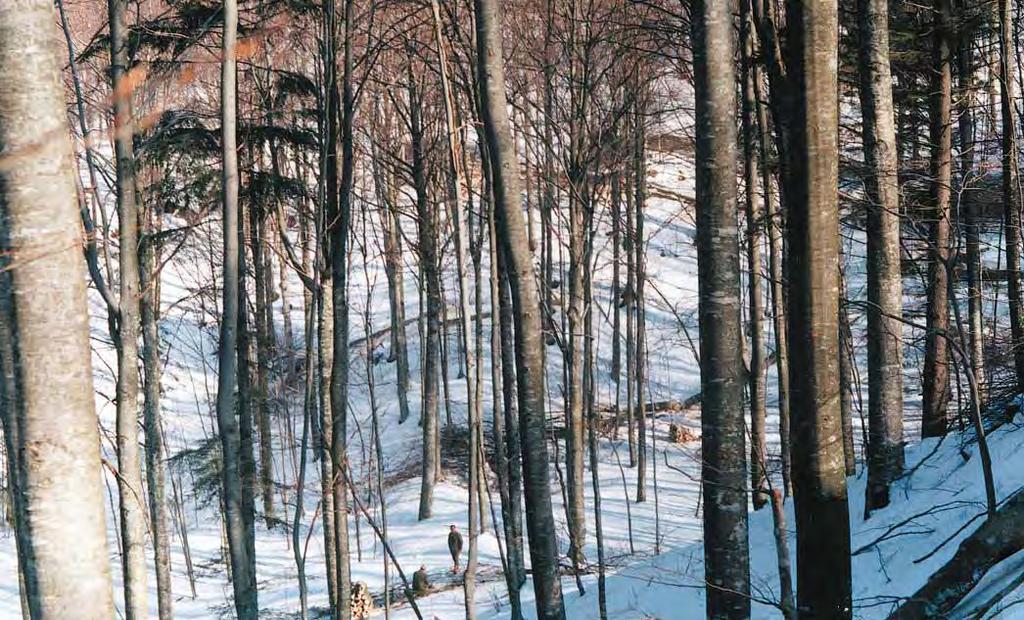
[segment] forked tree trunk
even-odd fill
[[[520,208],[521,198],[518,164],[507,112],[501,33],[501,14],[497,0],[474,0],[477,55],[484,127],[490,159],[498,234],[502,241],[502,250],[507,260],[505,272],[510,282],[516,322],[515,346],[526,505],[530,506],[527,517],[537,616],[539,620],[564,620],[565,614],[558,568],[558,548],[552,509],[544,398],[544,344],[539,301],[523,215]]]
[[[790,115],[792,132],[785,194],[790,210],[787,221],[789,305],[788,310],[788,333],[791,339],[790,380],[792,391],[792,465],[797,532],[797,601],[801,616],[820,618],[851,618],[852,609],[849,519],[839,405],[838,341],[839,291],[838,147],[838,110],[836,60],[838,49],[838,0],[818,0],[812,3],[789,0],[786,7],[788,31],[787,68],[795,103]]]
[[[703,516],[707,605],[707,619],[745,619],[750,617],[750,588],[746,485],[747,478],[743,402],[741,304],[736,194],[735,73],[733,63],[720,61],[735,56],[730,3],[699,0],[694,3],[692,15],[696,113],[696,184],[701,378],[702,390],[702,482],[705,500]]]
[[[19,157],[15,167],[0,171],[0,296],[0,402],[6,442],[16,441],[18,483],[24,503],[18,530],[32,533],[18,545],[27,601],[33,618],[73,618],[104,620],[114,617],[99,450],[100,443],[92,382],[85,267],[74,177],[75,164],[67,131],[66,108],[54,29],[55,15],[52,1],[27,0],[0,5],[0,128],[5,158]],[[69,527],[69,515],[74,515],[74,527]]]

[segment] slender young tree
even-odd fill
[[[160,398],[161,366],[158,325],[160,300],[159,267],[160,242],[155,231],[149,231],[141,241],[140,253],[141,281],[142,356],[144,368],[144,415],[146,470],[150,516],[157,587],[159,620],[171,620],[173,616],[173,596],[171,572],[170,544],[167,520],[167,503],[165,487],[166,472],[164,453]]]
[[[836,68],[838,49],[838,0],[788,1],[786,6],[787,36],[787,70],[795,105],[791,114],[786,196],[790,210],[787,224],[789,258],[787,262],[789,292],[788,331],[791,340],[790,381],[792,392],[792,465],[797,533],[797,603],[801,618],[851,618],[852,608],[849,519],[839,403],[839,332],[838,89]]]
[[[950,398],[949,368],[950,356],[946,332],[949,327],[948,299],[950,226],[949,217],[952,173],[951,84],[951,0],[934,0],[933,59],[935,66],[932,72],[930,113],[931,175],[929,258],[926,348],[923,378],[922,433],[925,438],[944,435],[947,430],[948,405]]]
[[[239,253],[240,229],[238,198],[237,113],[237,43],[238,9],[236,0],[224,0],[224,27],[222,49],[221,101],[222,143],[223,233],[222,279],[223,295],[218,356],[218,370],[217,419],[222,451],[223,500],[231,563],[231,574],[236,612],[239,620],[256,620],[258,613],[255,567],[255,560],[250,551],[243,498],[243,481],[242,450],[250,451],[252,446],[242,446],[240,429],[235,410],[236,400],[234,393],[238,374],[239,286]]]
[[[538,295],[521,203],[518,163],[507,111],[500,8],[497,0],[474,0],[477,56],[483,121],[488,149],[498,232],[506,259],[505,272],[510,284],[515,316],[515,346],[525,502],[530,508],[526,514],[537,616],[541,620],[563,620],[565,616],[558,566],[558,548],[552,508],[545,423],[544,382],[544,342]]]
[[[118,488],[125,615],[128,620],[139,620],[147,617],[146,564],[145,558],[146,528],[138,434],[139,384],[140,285],[138,241],[138,215],[135,170],[136,164],[133,146],[132,89],[126,78],[130,63],[125,20],[126,4],[123,0],[110,0],[108,4],[111,45],[111,80],[113,91],[114,137],[117,206],[120,248],[119,255],[120,279],[118,309],[118,352],[116,437],[118,465]]]
[[[889,0],[858,0],[858,20],[860,36],[860,98],[863,115],[863,140],[867,171],[865,182],[867,192],[868,322],[867,344],[868,348],[869,429],[870,437],[867,447],[868,477],[865,512],[884,507],[889,504],[889,486],[901,475],[903,467],[902,328],[902,277],[900,257],[900,224],[896,137],[889,52]]]
[[[750,0],[742,0],[741,30],[742,92],[742,119],[744,162],[745,205],[748,282],[748,308],[751,345],[747,386],[750,406],[750,485],[753,492],[753,507],[758,510],[768,502],[766,426],[766,359],[764,339],[763,297],[761,283],[761,227],[763,223],[763,207],[758,191],[758,164],[755,108],[758,104],[754,82],[757,77],[754,68],[755,45]]]
[[[699,0],[693,5],[692,20],[696,114],[696,170],[697,234],[702,412],[702,482],[704,490],[705,580],[708,585],[706,614],[709,619],[750,618],[750,597],[747,508],[743,401],[741,306],[736,191],[735,66],[719,60],[735,56],[731,3]]]

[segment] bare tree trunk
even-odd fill
[[[757,104],[754,83],[756,76],[753,68],[755,49],[750,0],[743,0],[741,28],[742,48],[742,120],[744,159],[745,205],[748,278],[748,295],[751,348],[747,390],[750,404],[750,473],[753,508],[761,509],[768,501],[766,426],[766,358],[764,340],[763,300],[761,284],[761,233],[759,229],[763,222],[763,210],[758,191],[758,175],[755,115]]]
[[[647,355],[645,349],[645,312],[644,291],[646,276],[645,270],[646,250],[644,235],[644,211],[646,200],[646,144],[644,108],[640,98],[644,96],[639,93],[641,86],[638,82],[636,86],[638,93],[634,111],[634,140],[633,161],[635,225],[634,251],[635,286],[635,305],[636,311],[634,365],[636,386],[637,446],[637,480],[636,503],[646,502],[647,436],[645,403]]]
[[[336,620],[348,620],[351,616],[351,581],[348,532],[348,491],[347,424],[349,360],[348,342],[349,330],[349,312],[347,282],[348,252],[348,239],[350,228],[354,162],[354,145],[353,124],[355,105],[352,77],[353,65],[352,45],[353,0],[343,0],[342,38],[343,52],[341,65],[340,136],[341,155],[328,163],[340,168],[337,203],[332,196],[328,203],[328,237],[330,241],[330,258],[333,302],[333,362],[330,383],[330,397],[332,414],[332,481],[337,581],[338,604],[336,611]],[[335,87],[333,97],[337,98],[337,87]]]
[[[120,250],[119,254],[118,365],[116,393],[119,516],[123,550],[122,558],[124,607],[127,620],[139,620],[147,617],[146,565],[145,558],[146,527],[138,433],[140,298],[139,292],[140,280],[138,260],[138,208],[135,190],[135,165],[131,100],[132,90],[123,82],[131,63],[127,44],[125,17],[126,6],[124,0],[110,0],[108,4],[111,46],[111,79],[113,91],[115,161]]]
[[[700,344],[702,399],[702,482],[705,500],[703,516],[707,604],[706,613],[708,619],[744,619],[750,617],[747,499],[744,490],[747,477],[743,409],[741,302],[736,201],[735,66],[720,59],[734,57],[731,8],[727,2],[695,1],[692,14],[696,113],[696,182]]]
[[[259,480],[265,521],[268,529],[272,529],[276,519],[274,515],[274,493],[271,425],[269,407],[269,374],[271,370],[271,334],[269,330],[272,325],[271,290],[268,286],[268,258],[265,253],[267,216],[263,205],[252,204],[250,211],[250,244],[252,248],[252,256],[255,299],[254,312],[256,356],[254,401],[259,450]]]
[[[788,333],[791,339],[790,382],[792,390],[792,438],[793,478],[797,532],[798,605],[802,617],[850,618],[852,610],[849,521],[839,405],[838,347],[839,285],[838,155],[838,110],[836,60],[838,49],[838,1],[822,0],[812,3],[787,1],[788,69],[795,105],[791,112],[792,129],[785,194],[791,211],[788,219],[789,283]]]
[[[1018,389],[1024,388],[1024,309],[1022,297],[1021,260],[1021,189],[1019,183],[1019,156],[1016,133],[1017,129],[1015,81],[1018,77],[1016,73],[1016,51],[1014,45],[1012,1],[1008,0],[999,0],[1000,88],[1002,135],[1002,195],[1004,207],[1004,218],[1006,253],[1006,266],[1008,277],[1008,299],[1013,353]]]
[[[525,580],[524,555],[522,533],[522,491],[521,456],[519,445],[518,409],[515,396],[516,382],[513,351],[512,317],[507,278],[503,276],[502,257],[497,236],[493,200],[488,200],[490,208],[488,218],[490,241],[492,340],[492,384],[494,388],[494,440],[497,457],[500,491],[502,502],[502,521],[506,540],[507,568],[506,581],[508,587],[512,620],[522,620],[521,588]]]
[[[419,510],[419,520],[431,518],[434,487],[438,476],[437,465],[438,459],[436,437],[438,430],[438,386],[442,299],[440,289],[437,250],[437,213],[428,202],[426,168],[423,140],[420,94],[410,67],[409,74],[410,119],[413,149],[413,160],[412,164],[417,208],[420,258],[426,296],[426,338],[422,341],[421,352],[423,362],[421,422],[423,433],[422,477]]]
[[[934,0],[934,61],[936,65],[932,78],[930,124],[932,198],[927,323],[925,364],[923,375],[922,436],[929,437],[945,435],[948,426],[947,411],[950,396],[949,377],[949,348],[943,334],[948,330],[949,322],[948,312],[949,244],[950,229],[949,218],[950,190],[952,178],[951,129],[951,58],[950,43],[951,15],[950,0]]]
[[[384,238],[384,248],[385,270],[388,281],[388,288],[391,322],[391,348],[389,360],[396,362],[397,393],[399,401],[399,424],[404,423],[409,418],[409,367],[405,321],[404,268],[402,247],[401,220],[397,205],[395,182],[390,173],[386,172],[380,164],[376,141],[371,143],[372,153],[371,162],[374,172],[374,186],[381,204],[380,216]],[[383,120],[376,116],[378,123]]]
[[[496,0],[474,0],[479,77],[484,125],[490,157],[497,225],[507,263],[505,271],[510,283],[516,321],[515,344],[526,504],[530,506],[527,516],[537,615],[539,620],[564,620],[565,614],[558,569],[558,549],[552,508],[545,424],[544,383],[544,344],[539,302],[523,215],[521,211],[518,164],[507,113],[501,34],[501,13]]]
[[[859,0],[858,11],[860,35],[860,99],[863,112],[863,139],[867,169],[868,335],[869,442],[867,448],[868,479],[865,512],[885,507],[889,502],[889,487],[903,471],[902,323],[902,277],[900,255],[900,214],[896,138],[889,53],[889,0]]]
[[[235,608],[239,620],[256,620],[258,612],[254,558],[250,554],[243,496],[243,454],[251,451],[251,446],[242,445],[240,427],[235,412],[236,399],[234,392],[237,382],[240,284],[240,243],[241,233],[238,202],[238,168],[236,135],[237,75],[236,49],[238,13],[236,0],[225,0],[221,90],[223,181],[223,296],[218,357],[217,419],[222,451],[223,500],[225,507],[225,521],[229,541]]]
[[[0,173],[0,302],[0,406],[6,441],[16,440],[16,473],[23,505],[19,530],[32,533],[19,548],[21,573],[32,617],[104,620],[114,617],[110,568],[107,550],[97,421],[94,407],[84,262],[80,247],[82,240],[73,172],[76,168],[67,131],[66,109],[54,27],[54,3],[44,0],[0,4],[0,117],[0,138],[6,159],[17,155],[17,165]],[[74,515],[74,527],[69,527],[69,515]]]
[[[973,49],[974,37],[962,33],[958,52],[960,103],[958,130],[959,138],[961,193],[960,203],[965,205],[963,226],[965,230],[968,290],[967,294],[968,308],[969,350],[972,368],[977,381],[982,402],[979,406],[984,407],[986,387],[983,311],[983,289],[980,235],[981,217],[978,201],[967,197],[966,190],[971,178],[974,164],[975,134],[973,79],[974,64]],[[966,8],[967,2],[960,1],[961,12]]]
[[[140,243],[142,289],[141,306],[144,376],[144,415],[146,468],[150,516],[154,553],[154,562],[157,581],[158,608],[160,620],[171,620],[173,616],[173,598],[165,484],[166,473],[163,442],[160,399],[161,363],[160,357],[158,321],[160,308],[159,265],[160,245],[152,229]]]

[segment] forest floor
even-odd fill
[[[215,455],[216,322],[217,222],[195,229],[163,271],[164,427],[174,490],[183,500],[172,543],[176,619],[231,617],[231,591],[224,565],[214,477],[210,465]],[[702,619],[704,602],[698,408],[657,413],[648,420],[654,439],[647,458],[647,501],[635,503],[637,469],[630,467],[624,426],[617,439],[601,437],[598,475],[601,484],[603,532],[608,563],[608,610],[610,618]],[[908,474],[894,486],[892,506],[863,519],[864,468],[848,480],[852,534],[855,618],[884,618],[899,598],[913,593],[979,524],[984,510],[983,476],[970,434],[952,433],[943,440],[917,442],[919,335],[908,326],[906,334],[907,465]],[[651,169],[652,198],[647,211],[649,401],[684,400],[700,390],[697,358],[697,266],[693,243],[692,164],[661,154]],[[424,617],[446,620],[464,617],[463,592],[457,579],[444,575],[451,563],[446,544],[449,524],[458,524],[465,534],[467,493],[462,472],[450,471],[435,490],[433,518],[417,521],[419,490],[419,350],[414,323],[409,335],[412,417],[399,425],[394,364],[370,365],[381,424],[389,541],[407,577],[425,564],[438,591],[418,602]],[[261,618],[298,618],[299,603],[295,563],[289,530],[295,504],[301,415],[301,380],[272,385],[276,517],[290,525],[258,523],[256,547]],[[365,347],[358,338],[388,325],[388,298],[382,262],[372,253],[362,270],[357,249],[351,276],[352,370],[349,410],[350,457],[363,499],[372,456],[371,417]],[[598,404],[613,405],[616,391],[611,374],[612,254],[608,222],[600,222],[594,284]],[[751,575],[755,618],[777,618],[778,581],[770,510],[750,513]],[[319,499],[319,465],[311,453],[303,493],[305,516],[300,534],[305,555],[311,617],[327,604]],[[509,610],[493,516],[501,518],[496,504],[480,541],[480,583],[475,597],[480,619],[506,618]],[[990,439],[999,499],[1024,486],[1024,418],[1019,416],[994,432]],[[561,580],[570,619],[597,618],[597,587],[592,488],[587,470],[587,567],[578,587],[571,573]],[[93,336],[97,405],[104,429],[113,429],[114,357],[101,304],[94,296]],[[351,518],[353,580],[365,582],[375,594],[384,590],[382,549],[365,519]],[[20,617],[13,534],[0,529],[0,584],[0,618]],[[1024,554],[1017,554],[995,569],[961,606],[960,618],[1024,571]],[[845,245],[849,296],[863,295],[863,234],[847,230]],[[301,284],[291,277],[287,298],[275,302],[279,342],[284,334],[282,315],[287,304],[297,351],[301,350],[302,315]],[[455,427],[466,424],[466,388],[455,363],[455,330],[449,336],[450,414]],[[564,449],[552,452],[552,494],[561,550],[569,545],[558,469],[564,470]],[[115,484],[108,471],[108,537],[116,598],[120,596]],[[553,418],[560,417],[562,380],[558,347],[549,347],[548,401]],[[1019,588],[984,617],[1024,618],[1024,588]],[[413,258],[407,255],[406,316],[418,317],[419,288]],[[769,376],[769,453],[778,454],[774,368]],[[445,257],[445,286],[450,317],[456,314],[454,256]],[[859,373],[866,377],[863,318],[853,315]],[[491,420],[490,368],[484,355],[484,422]],[[786,501],[787,534],[794,564],[796,545],[791,501]],[[907,307],[920,307],[922,300],[911,274],[907,279]],[[669,443],[671,424],[687,428],[694,442]],[[194,572],[194,594],[185,560],[181,524],[186,531]],[[533,618],[532,587],[528,580],[522,591],[526,617]],[[394,618],[414,618],[411,608],[399,601],[391,611]],[[113,462],[113,435],[104,434],[104,454]],[[155,577],[150,576],[151,610],[156,613]],[[378,239],[377,222],[368,222],[367,237]],[[860,445],[862,427],[859,415],[854,428]]]

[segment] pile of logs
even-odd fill
[[[360,620],[368,619],[374,608],[374,604],[372,596],[366,583],[361,581],[353,584],[351,591],[351,606],[352,618]]]

